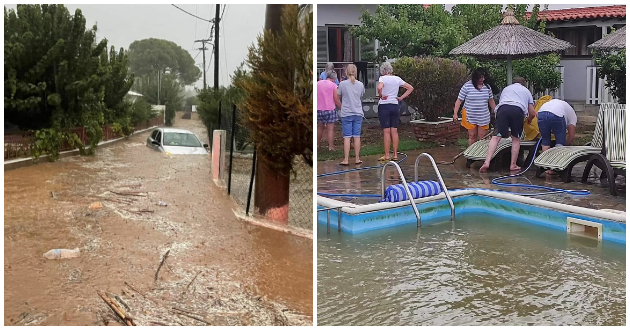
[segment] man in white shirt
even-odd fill
[[[495,134],[490,141],[488,147],[488,151],[485,162],[479,170],[481,173],[486,172],[489,167],[494,153],[501,138],[506,138],[511,135],[512,141],[510,171],[517,171],[521,169],[516,163],[520,149],[520,137],[523,132],[523,124],[526,115],[529,124],[536,116],[533,99],[531,92],[525,87],[526,83],[525,79],[520,77],[513,78],[513,84],[506,87],[502,90],[496,112],[496,119]]]
[[[573,108],[565,101],[557,99],[552,99],[541,106],[537,115],[537,119],[542,141],[541,143],[543,152],[550,148],[551,142],[551,134],[554,134],[557,146],[571,145],[574,139],[577,120],[576,114]],[[568,138],[567,140],[566,133],[568,129]]]

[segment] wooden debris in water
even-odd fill
[[[161,261],[157,270],[155,274],[155,280],[156,282],[158,278],[158,274],[170,252],[170,248],[164,255],[162,258],[162,261]]]
[[[135,322],[133,320],[130,316],[125,314],[124,310],[114,301],[108,297],[106,293],[98,291],[97,292],[97,293],[114,312],[118,317],[120,317],[124,324],[128,326],[135,326]]]

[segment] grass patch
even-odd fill
[[[460,138],[459,137],[456,143],[457,146],[464,147],[468,147],[468,139]]]
[[[400,140],[398,151],[406,151],[418,149],[435,147],[439,144],[431,142],[420,142],[416,140]],[[328,151],[325,146],[317,150],[317,161],[322,161],[339,159],[343,159],[343,145],[336,146],[337,150],[332,151]],[[378,144],[374,144],[365,146],[361,146],[360,156],[369,156],[373,155],[384,154],[384,147],[382,141]],[[354,157],[354,151],[351,147],[350,157]]]

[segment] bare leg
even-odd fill
[[[360,141],[360,137],[354,137],[354,141],[355,157],[355,163],[357,163],[361,162],[359,157],[360,153],[360,148],[361,146]]]
[[[389,128],[385,128],[387,129],[383,129],[384,139],[385,158],[388,159],[390,159],[390,155],[391,137],[391,129]]]
[[[472,145],[473,143],[477,141],[477,127],[468,130],[468,146]]]
[[[512,171],[516,171],[521,169],[520,167],[516,165],[517,160],[520,149],[520,138],[512,136],[511,158],[510,169]]]
[[[483,173],[487,171],[490,165],[491,160],[493,155],[497,148],[499,142],[501,138],[497,136],[493,136],[489,142],[487,155],[485,160],[484,163],[479,170],[480,173]]]
[[[334,150],[334,144],[333,146],[334,136],[334,123],[331,123],[326,125],[328,141],[329,150],[331,151]]]
[[[399,142],[399,136],[397,132],[397,128],[391,128],[392,143],[393,147],[393,156],[391,157],[397,157],[397,154]]]
[[[478,125],[477,130],[477,141],[482,139],[483,138],[488,134],[488,130],[480,127]]]
[[[324,128],[324,124],[322,123],[317,123],[317,146],[318,148],[322,140]]]
[[[350,144],[351,137],[345,137],[343,138],[344,144],[344,159],[342,163],[343,164],[348,164],[349,162]]]

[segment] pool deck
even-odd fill
[[[625,191],[620,191],[619,196],[611,196],[606,188],[599,186],[599,179],[591,178],[587,184],[581,184],[580,179],[586,162],[574,166],[573,172],[573,182],[567,183],[562,182],[558,175],[550,175],[544,174],[539,178],[535,178],[536,167],[532,166],[525,174],[520,177],[503,181],[505,183],[512,183],[531,184],[563,189],[579,190],[584,189],[589,190],[592,194],[584,196],[570,195],[566,193],[536,196],[529,196],[532,198],[596,210],[611,210],[611,212],[623,212],[625,218],[626,204]],[[524,193],[540,192],[543,190],[528,190],[523,188],[498,186],[490,182],[494,178],[510,174],[509,171],[492,172],[480,174],[478,170],[482,162],[475,162],[470,168],[465,168],[466,161],[465,157],[461,157],[452,165],[437,165],[448,189],[475,188]],[[317,178],[317,192],[356,194],[380,194],[380,169],[372,169]],[[413,181],[415,157],[424,152],[429,153],[437,163],[441,161],[450,162],[464,148],[457,146],[448,146],[435,148],[405,152],[409,157],[400,164],[407,181]],[[318,174],[328,173],[355,168],[379,165],[378,159],[381,155],[362,157],[363,164],[359,165],[342,166],[338,164],[340,160],[319,162],[317,168]],[[419,180],[438,180],[428,159],[422,158],[419,165]],[[344,202],[364,205],[378,202],[377,198],[349,198],[344,197],[335,199]],[[394,168],[389,168],[386,173],[386,185],[397,184],[401,182],[399,176]],[[353,151],[351,151],[351,161],[353,158]]]

